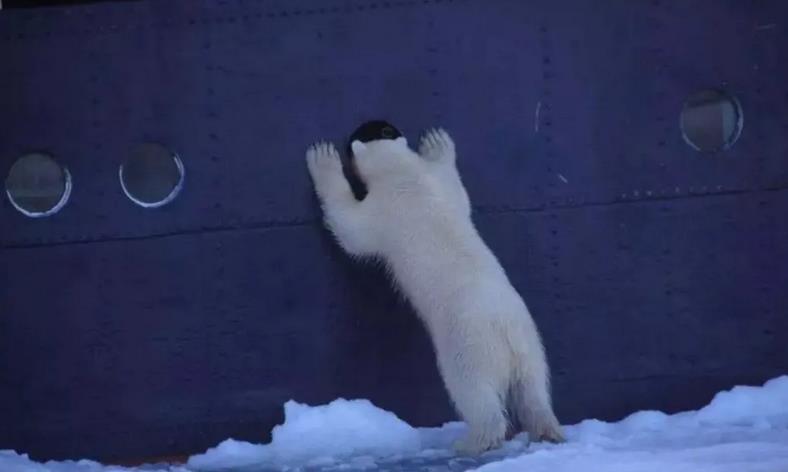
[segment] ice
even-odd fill
[[[788,401],[788,376],[783,376],[766,382],[763,387],[745,386],[737,386],[730,390],[718,393],[709,404],[698,412],[698,421],[714,424],[737,424],[757,426],[762,425],[788,425],[788,409],[786,405]]]
[[[143,466],[136,468],[128,468],[103,465],[96,462],[87,460],[39,463],[31,461],[26,454],[17,454],[16,452],[7,450],[0,450],[0,472],[133,472],[192,472],[184,467],[163,465],[159,466],[153,465]]]
[[[220,470],[229,466],[244,467],[252,464],[297,465],[324,462],[334,463],[336,459],[354,456],[371,456],[380,457],[398,454],[413,454],[421,450],[421,439],[418,431],[391,413],[380,409],[367,400],[352,400],[338,399],[327,405],[312,407],[292,401],[285,403],[285,423],[272,429],[272,442],[266,445],[255,445],[240,441],[228,440],[202,454],[191,457],[187,465],[191,468],[202,471]]]
[[[564,428],[569,442],[559,445],[536,443],[527,446],[527,436],[522,434],[499,449],[475,458],[456,457],[451,451],[451,444],[465,432],[465,426],[457,421],[438,428],[413,428],[393,414],[378,408],[367,400],[336,400],[326,405],[310,406],[291,401],[285,404],[285,422],[273,429],[271,443],[260,445],[229,439],[203,453],[191,457],[185,466],[152,465],[135,468],[105,466],[91,461],[38,463],[12,451],[0,451],[0,472],[259,472],[297,470],[308,472],[358,471],[369,470],[392,472],[420,471],[551,472],[788,472],[788,376],[782,376],[757,387],[742,386],[718,393],[708,405],[698,410],[669,415],[658,411],[639,411],[614,424],[592,419]]]

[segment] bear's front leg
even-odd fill
[[[427,131],[421,139],[419,147],[419,155],[424,159],[430,172],[441,180],[449,190],[461,213],[470,216],[471,208],[469,197],[460,177],[456,164],[456,153],[454,141],[445,130],[439,128]]]
[[[429,162],[441,162],[449,164],[453,163],[456,158],[455,146],[453,141],[445,130],[440,128],[429,130],[422,136],[419,147],[419,155]]]
[[[327,227],[331,231],[342,248],[349,254],[356,256],[365,256],[374,253],[373,243],[369,226],[366,222],[367,217],[363,207],[363,203],[355,199],[349,184],[343,173],[341,159],[335,147],[329,143],[321,142],[310,147],[306,152],[307,165],[324,214],[324,221]]]

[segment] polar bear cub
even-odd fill
[[[422,138],[418,154],[410,149],[405,138],[352,143],[354,168],[369,192],[361,202],[355,198],[343,173],[339,154],[333,145],[319,142],[308,149],[306,157],[309,171],[323,210],[325,223],[345,252],[356,257],[378,257],[386,263],[396,283],[412,304],[428,330],[436,352],[438,367],[455,408],[468,426],[468,434],[454,446],[460,453],[475,454],[500,446],[506,436],[510,418],[528,433],[531,440],[564,441],[551,405],[548,364],[538,330],[525,304],[510,282],[498,260],[479,235],[470,217],[470,202],[456,167],[455,144],[444,130],[431,130]]]

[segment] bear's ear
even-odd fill
[[[357,155],[366,151],[367,147],[364,143],[358,140],[354,140],[351,144],[351,148],[354,155]]]
[[[403,147],[407,147],[407,140],[404,136],[400,136],[395,139],[395,143]]]

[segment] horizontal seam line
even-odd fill
[[[133,236],[123,236],[100,238],[88,238],[79,240],[25,243],[11,243],[0,246],[3,250],[21,249],[115,242],[151,240],[172,237],[229,232],[306,227],[319,225],[320,220],[298,220],[283,222],[269,222],[241,225],[230,225],[200,228]],[[667,196],[638,199],[626,199],[603,202],[593,202],[571,203],[530,207],[477,206],[473,213],[480,216],[489,215],[542,213],[552,211],[562,211],[611,206],[657,203],[667,201],[690,200],[738,195],[777,192],[788,190],[788,186],[777,186],[768,188],[733,190],[677,196]]]

